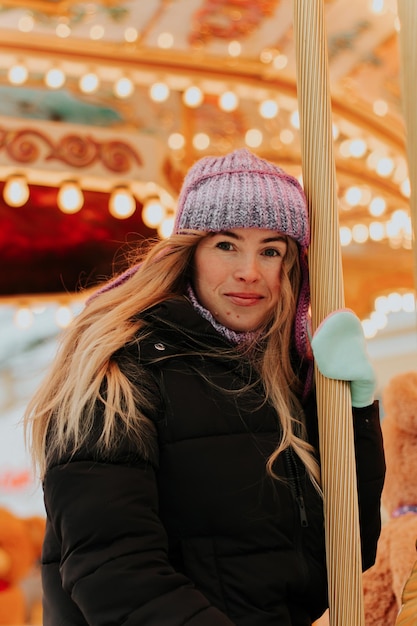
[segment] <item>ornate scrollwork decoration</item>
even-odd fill
[[[119,140],[99,141],[90,136],[83,136],[72,133],[63,136],[54,143],[49,136],[36,130],[27,128],[11,131],[0,127],[0,151],[5,150],[9,158],[16,162],[24,164],[32,164],[38,161],[47,161],[58,160],[73,168],[79,169],[88,167],[98,162],[107,170],[118,173],[127,173],[135,164],[140,166],[144,163],[139,153],[129,144]]]
[[[46,135],[35,130],[31,129],[23,129],[16,131],[8,131],[0,128],[0,132],[4,133],[4,140],[0,147],[5,147],[7,154],[11,159],[20,163],[28,164],[36,162],[39,159],[42,152],[42,145],[50,151],[53,149],[53,144]]]
[[[130,170],[131,168],[133,160],[138,165],[142,165],[143,162],[139,154],[129,145],[121,141],[108,141],[110,142],[105,142],[100,145],[100,154],[102,162],[109,170],[119,173],[124,173]]]
[[[88,167],[98,160],[99,154],[98,144],[90,137],[84,137],[74,134],[68,134],[61,138],[60,142],[55,147],[52,153],[48,156],[48,160],[52,159],[56,159],[61,161],[72,167],[79,168]]]

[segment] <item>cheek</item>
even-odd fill
[[[211,303],[207,300],[211,299],[216,289],[222,281],[222,272],[219,268],[218,260],[213,259],[203,250],[195,255],[194,272],[194,287],[197,297],[202,304],[206,306]]]
[[[214,289],[224,281],[225,273],[224,266],[215,255],[211,254],[207,251],[203,249],[196,252],[194,267],[195,267],[194,276],[194,281],[196,288],[205,291]]]
[[[270,272],[267,278],[268,283],[273,291],[275,291],[279,290],[281,285],[282,279],[282,266],[278,267],[280,268],[274,270]]]
[[[221,286],[224,281],[224,277],[221,272],[213,268],[206,268],[203,273],[198,273],[195,283],[196,283],[196,286],[201,292],[210,294],[214,292],[217,288]]]
[[[282,280],[281,279],[281,269],[277,272],[271,273],[268,280],[268,284],[272,297],[273,302],[276,303],[280,297]]]

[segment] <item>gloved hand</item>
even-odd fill
[[[330,314],[323,320],[315,332],[311,340],[312,351],[319,370],[325,377],[337,380],[350,381],[352,407],[365,407],[373,403],[376,383],[375,373],[367,353],[365,339],[361,323],[358,317],[350,309],[341,309]]]

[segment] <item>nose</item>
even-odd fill
[[[234,273],[234,277],[239,281],[248,283],[252,283],[258,281],[260,276],[260,272],[257,259],[251,256],[246,256],[243,258],[239,259],[239,262]]]

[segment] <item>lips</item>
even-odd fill
[[[234,293],[229,293],[225,294],[228,299],[234,304],[240,306],[251,306],[259,303],[263,299],[262,295],[255,293],[236,293],[232,292]]]

